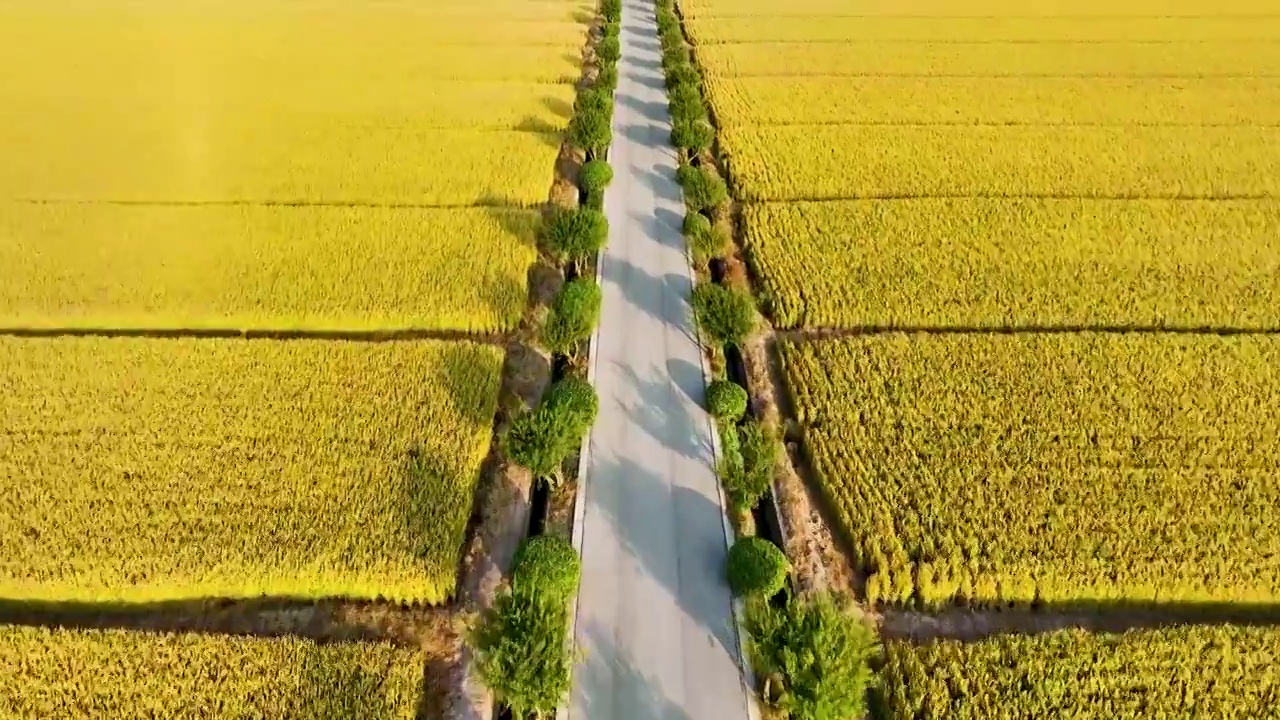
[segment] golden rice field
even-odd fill
[[[424,684],[421,652],[380,643],[332,643],[322,645],[299,639],[133,633],[119,630],[72,630],[0,626],[0,716],[14,720],[96,720],[100,718],[163,718],[175,720],[203,720],[209,718],[360,718],[364,720],[413,720]]]
[[[882,705],[881,720],[1009,720],[1037,717],[1074,718],[1080,720],[1135,720],[1139,718],[1196,718],[1274,720],[1280,717],[1280,631],[1274,628],[1229,626],[1179,627],[1095,635],[1076,630],[1031,636],[1008,635],[967,643],[944,641],[923,645],[891,641],[886,648],[886,666],[876,691]]]
[[[10,149],[0,167],[0,250],[30,256],[26,248],[55,246],[51,254],[28,263],[0,263],[0,285],[21,298],[1,300],[0,325],[172,327],[271,327],[340,330],[383,326],[480,331],[510,330],[522,311],[529,262],[528,222],[507,223],[511,208],[536,208],[547,200],[563,131],[571,113],[590,5],[575,1],[390,2],[153,0],[6,0],[0,7],[0,146]],[[217,273],[196,283],[214,294],[189,286],[190,269],[215,256]],[[87,249],[72,266],[52,273],[40,265]],[[262,252],[265,262],[241,273]],[[41,298],[25,294],[39,284]]]
[[[758,0],[683,0],[681,6],[720,132],[720,148],[728,158],[734,193],[744,206],[746,248],[780,327],[1152,325],[1277,328],[1274,306],[1280,165],[1280,12],[1256,0],[1116,3],[990,0],[804,0],[779,6]]]
[[[1076,601],[1277,603],[1280,594],[1280,455],[1280,336],[1092,333],[969,334],[934,335],[882,334],[845,339],[782,343],[786,377],[798,411],[807,453],[855,551],[854,562],[868,575],[866,595],[871,602],[940,604],[959,600],[980,604]]]
[[[749,204],[745,207],[746,237],[778,327],[1064,327],[1087,326],[1276,328],[1280,319],[1280,200],[1199,201],[1014,198],[997,200],[963,197]]]
[[[451,595],[480,464],[487,453],[502,360],[499,347],[437,342],[367,343],[303,341],[89,338],[39,339],[0,339],[0,393],[5,399],[5,432],[0,435],[0,597],[11,600],[144,602],[211,597],[356,597],[439,603]]]
[[[0,212],[0,267],[7,281],[0,285],[0,326],[165,329],[460,329],[474,331],[511,330],[518,324],[527,302],[526,275],[535,258],[536,211],[495,208],[409,209],[377,207],[311,206],[302,207],[46,204],[15,204]]]

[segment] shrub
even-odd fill
[[[880,652],[873,629],[864,621],[848,613],[826,594],[819,594],[803,600],[792,599],[784,608],[774,608],[758,599],[749,603],[743,627],[750,640],[750,650],[755,667],[766,677],[766,697],[777,697],[775,704],[793,720],[844,720],[865,715],[867,691],[873,679],[870,663]]]
[[[607,219],[601,211],[589,208],[559,209],[544,226],[544,243],[548,251],[560,260],[583,260],[597,254],[607,241],[609,228]]]
[[[673,126],[671,137],[673,144],[678,148],[686,151],[692,156],[710,148],[715,136],[714,128],[704,120],[698,119],[690,121],[677,121]],[[727,197],[727,187],[723,196]]]
[[[754,420],[749,420],[738,428],[742,466],[741,472],[724,483],[726,496],[735,507],[744,510],[753,508],[770,488],[778,453],[778,442],[772,431],[767,427]]]
[[[617,39],[620,35],[620,22],[613,20],[607,20],[604,26],[604,37],[607,38]]]
[[[735,422],[745,414],[749,400],[746,390],[736,383],[725,380],[716,380],[709,385],[706,396],[709,411],[716,419]]]
[[[700,234],[710,231],[712,226],[710,220],[705,216],[700,213],[694,212],[690,212],[685,215],[683,223],[683,232],[686,237],[691,239]]]
[[[676,32],[670,33],[659,33],[660,48],[664,51],[683,46],[684,42],[680,33]]]
[[[666,8],[657,10],[656,21],[658,32],[665,35],[679,32],[679,20],[673,11]]]
[[[755,329],[755,311],[750,297],[744,293],[711,283],[701,283],[695,289],[693,295],[693,307],[700,328],[714,341],[727,345],[741,346]]]
[[[524,540],[518,549],[514,558],[512,574],[512,586],[517,593],[536,593],[551,601],[566,602],[577,589],[581,574],[581,560],[571,544],[566,538],[555,535],[541,535]]]
[[[560,381],[553,385],[539,406],[516,417],[500,440],[500,448],[511,461],[530,470],[535,477],[545,479],[554,485],[560,480],[560,465],[578,447],[598,412],[598,398],[593,387],[584,380],[570,377]]]
[[[574,107],[575,115],[590,112],[599,113],[608,117],[612,116],[614,104],[612,93],[605,89],[598,87],[589,87],[580,91],[575,98]]]
[[[724,182],[715,171],[704,166],[697,167],[687,166],[682,166],[678,172],[678,178],[683,188],[687,205],[695,211],[714,207],[727,200],[728,196],[727,188]]]
[[[666,81],[666,85],[669,91],[673,91],[677,88],[683,86],[688,86],[697,89],[700,85],[700,77],[696,69],[689,63],[684,63],[674,66],[667,70]]]
[[[537,594],[506,591],[497,596],[493,607],[472,626],[467,639],[475,654],[475,673],[494,695],[495,700],[508,706],[516,718],[552,716],[570,688],[571,655],[567,647],[568,611],[564,602]]]
[[[727,566],[727,579],[734,594],[740,596],[754,595],[765,598],[770,598],[783,589],[789,568],[788,560],[783,552],[771,542],[759,537],[745,537],[736,541],[729,551]]]
[[[616,63],[620,56],[620,43],[618,37],[605,36],[599,43],[597,51],[598,56],[604,63]]]
[[[693,248],[695,255],[705,258],[720,257],[727,253],[731,239],[727,230],[719,226],[709,225],[707,232],[702,233],[693,238]]]
[[[671,69],[677,66],[691,63],[692,61],[688,47],[682,43],[677,45],[665,46],[662,53],[662,66],[665,73],[669,73]]]
[[[579,181],[581,188],[589,194],[601,192],[609,185],[613,178],[613,171],[611,165],[605,160],[592,160],[585,163],[580,170]]]
[[[601,7],[604,16],[607,22],[615,23],[620,21],[622,5],[622,0],[603,0]]]
[[[606,111],[594,108],[582,108],[577,110],[568,124],[568,137],[572,143],[585,151],[589,160],[594,160],[596,155],[601,154],[613,139],[613,108],[612,103]],[[600,91],[588,91],[581,95],[593,94]]]
[[[616,65],[610,64],[599,68],[595,84],[596,89],[607,92],[611,95],[616,90],[618,78]]]
[[[672,116],[675,124],[706,118],[706,108],[700,93],[695,86],[683,84],[668,93],[668,101]]]
[[[568,354],[574,351],[581,342],[589,338],[598,323],[602,297],[600,288],[592,278],[580,277],[565,284],[557,297],[551,313],[542,329],[541,339],[544,347],[554,353]]]

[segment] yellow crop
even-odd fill
[[[1275,7],[1267,0],[1132,0],[1122,3],[1105,0],[1075,0],[1069,3],[1062,0],[968,0],[964,3],[953,0],[802,0],[780,4],[771,0],[681,0],[681,8],[689,17],[826,16],[874,17],[881,16],[939,17],[945,18],[1019,15],[1035,17],[1070,15],[1106,18],[1131,16],[1194,17],[1210,14],[1257,16],[1266,19]]]
[[[502,359],[501,349],[464,343],[418,342],[378,343],[235,340],[45,339],[0,339],[0,397],[4,397],[0,453],[0,598],[13,599],[138,602],[177,598],[276,596],[343,596],[441,602],[451,593],[479,466],[488,449]]]
[[[904,16],[899,15],[814,17],[800,16],[721,17],[689,20],[685,25],[695,44],[786,42],[955,42],[960,43],[1069,41],[1087,43],[1116,42],[1226,41],[1280,40],[1280,24],[1273,19],[1244,16],[1147,16],[1112,17],[1071,15],[1045,16],[974,17]],[[964,7],[968,4],[954,3],[951,7]]]
[[[1143,326],[1280,328],[1280,201],[1083,200],[961,198],[752,204],[744,207],[746,247],[771,300],[774,320],[781,327],[936,326]]]
[[[855,561],[868,575],[866,594],[871,602],[897,603],[915,598],[931,605],[961,599],[977,603],[1049,601],[1276,602],[1280,594],[1280,417],[1280,337],[1265,335],[1222,337],[1203,334],[1028,334],[1024,335],[871,335],[843,340],[783,344],[784,362],[809,454],[855,550]]]
[[[1152,78],[1052,78],[996,77],[983,78],[829,77],[775,78],[756,77],[712,80],[707,86],[721,127],[798,124],[1014,124],[1081,125],[1106,124],[1158,125],[1280,125],[1280,82],[1258,78],[1199,78],[1174,81]]]
[[[1280,127],[1218,127],[876,126],[777,126],[723,131],[721,137],[730,157],[738,194],[745,200],[785,200],[876,197],[978,195],[991,196],[1177,197],[1280,196]]]
[[[317,644],[311,640],[284,638],[263,639],[187,634],[158,634],[108,630],[72,630],[0,626],[0,716],[10,720],[99,720],[107,718],[163,718],[167,720],[227,720],[253,718],[284,720],[307,718],[379,720],[413,720],[423,689],[423,660],[420,652],[380,642]]]
[[[877,693],[882,703],[882,720],[1024,720],[1030,718],[1071,718],[1075,720],[1132,720],[1154,718],[1213,720],[1280,720],[1280,629],[1229,625],[1135,630],[1120,634],[1091,634],[1076,629],[1040,635],[1003,635],[972,642],[942,641],[921,645],[898,641],[886,643],[886,665],[881,673]]]
[[[525,307],[527,269],[534,259],[534,211],[491,208],[407,209],[355,207],[159,206],[0,203],[0,326],[120,328],[296,328],[338,330],[414,328],[489,331],[515,328]]]
[[[1208,76],[1252,77],[1280,75],[1280,44],[1267,41],[1242,42],[1126,43],[925,43],[822,43],[709,45],[698,49],[699,60],[710,77],[777,76],[840,76],[1057,77],[1133,77],[1196,78]]]

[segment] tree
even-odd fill
[[[590,337],[598,322],[602,298],[601,289],[592,278],[580,277],[564,284],[542,329],[541,338],[543,346],[554,353],[571,354],[581,342]]]
[[[776,704],[792,720],[843,720],[865,716],[867,691],[873,677],[869,664],[880,650],[873,630],[867,623],[849,613],[825,593],[802,599],[791,599],[784,608],[774,608],[761,599],[750,600],[744,623],[744,629],[750,641],[750,650],[756,667],[767,678],[766,696],[776,695]]]
[[[683,188],[687,206],[694,211],[698,211],[708,208],[712,208],[726,201],[728,197],[727,185],[714,170],[705,166],[694,167],[690,165],[682,165],[678,170],[678,179]]]
[[[598,413],[598,398],[593,387],[586,381],[572,376],[556,382],[549,390],[538,407],[515,417],[500,439],[500,447],[505,456],[513,462],[530,470],[534,477],[544,479],[555,486],[561,479],[560,471],[562,463],[579,446]]]
[[[558,209],[543,227],[543,238],[546,249],[559,260],[581,261],[596,255],[607,241],[609,229],[608,221],[603,212],[590,208]]]
[[[701,283],[693,291],[693,307],[697,321],[702,330],[714,341],[726,345],[741,346],[754,331],[756,320],[755,310],[750,297],[742,292],[711,283]]]
[[[589,160],[595,159],[598,155],[602,154],[611,143],[612,139],[611,112],[607,113],[596,109],[579,109],[570,123],[568,133],[571,142],[585,152]]]
[[[691,121],[676,121],[673,127],[671,139],[676,147],[688,153],[689,156],[694,156],[710,148],[715,136],[714,128],[704,120],[695,120]]]
[[[474,671],[499,702],[508,706],[516,718],[551,718],[570,688],[571,656],[567,648],[568,612],[564,600],[531,592],[507,590],[498,595],[492,608],[471,628],[467,639],[475,655]]]
[[[706,391],[708,410],[717,419],[730,422],[735,422],[745,415],[749,399],[746,390],[735,382],[724,380],[716,380],[711,383]]]
[[[525,540],[518,549],[513,562],[512,585],[517,591],[536,593],[548,599],[567,602],[577,589],[581,573],[581,561],[571,543],[559,535],[540,535]]]
[[[734,595],[770,598],[783,589],[789,568],[789,564],[785,554],[774,544],[761,537],[744,537],[736,541],[728,553],[727,578]]]
[[[579,172],[579,184],[581,189],[587,196],[587,206],[598,209],[602,206],[604,190],[613,179],[613,172],[609,163],[603,160],[592,160],[585,163]]]

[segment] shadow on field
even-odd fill
[[[889,608],[877,609],[882,616],[881,633],[885,638],[924,641],[944,639],[971,641],[999,634],[1038,634],[1073,628],[1097,632],[1117,633],[1137,629],[1151,629],[1187,625],[1221,625],[1280,626],[1280,603],[1249,603],[1174,602],[1158,603],[1117,601],[1093,602],[1046,602],[1032,606],[985,609],[952,607],[935,611],[923,611]]]
[[[567,122],[572,119],[573,113],[573,108],[571,104],[558,98],[549,96],[542,99],[544,106],[556,116]]]

